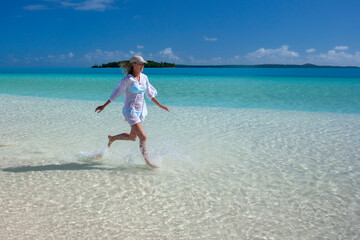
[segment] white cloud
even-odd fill
[[[16,56],[13,54],[8,55],[7,58],[7,65],[10,66],[14,64],[26,66],[65,66],[69,64],[74,65],[72,64],[78,60],[74,58],[75,54],[71,52],[70,52],[66,54],[60,54],[56,55],[52,54],[48,54],[43,56],[33,56],[29,54],[30,55],[22,56]]]
[[[6,59],[7,60],[3,61],[9,64],[10,62],[10,64],[14,63],[18,63],[21,61],[14,55],[16,54],[8,54]]]
[[[143,49],[145,47],[141,45],[138,45],[137,48],[139,49]]]
[[[206,36],[204,36],[204,40],[207,41],[216,41],[219,39],[215,38],[210,38]]]
[[[99,11],[104,11],[110,9],[115,9],[114,5],[113,7],[114,0],[42,0],[50,4],[55,8],[61,8],[59,7],[67,8],[69,7],[74,9],[75,10],[79,10],[84,11],[88,10]],[[23,7],[28,10],[43,10],[50,9],[48,6],[44,5],[31,5]]]
[[[221,64],[223,61],[222,57],[215,57],[211,59],[210,58],[210,62],[214,63],[215,64]]]
[[[30,10],[45,10],[50,9],[45,5],[29,5],[22,8],[25,8],[23,9]]]
[[[356,62],[360,62],[360,58],[356,59],[356,55],[359,53],[355,53],[355,55],[343,52],[344,51],[338,52],[333,50],[329,50],[327,54],[321,54],[320,53],[319,58],[324,60],[330,63],[338,63],[340,64],[346,62],[350,62],[354,61]]]
[[[315,64],[327,65],[354,66],[359,66],[360,62],[360,53],[359,51],[352,54],[344,51],[350,49],[346,46],[337,46],[330,50],[326,53],[322,53],[315,55],[311,55],[307,57],[307,62],[311,62]]]
[[[141,51],[137,51],[137,52],[131,50],[129,51],[131,55],[132,56],[136,56],[134,55],[141,56],[143,55]]]
[[[171,60],[175,60],[179,61],[180,59],[179,57],[175,55],[172,51],[172,49],[170,46],[169,48],[165,48],[165,49],[159,52],[160,57],[161,57]]]
[[[190,63],[190,64],[197,65],[219,65],[224,64],[224,62],[223,58],[219,57],[214,57],[207,59],[197,59],[192,56],[189,57]]]
[[[85,59],[92,62],[102,63],[107,62],[114,61],[118,61],[126,59],[129,59],[131,55],[125,53],[121,51],[115,50],[117,51],[104,51],[100,49],[97,49],[97,50],[90,52],[84,55]]]
[[[261,48],[249,54],[251,56],[257,58],[262,58],[266,56],[273,56],[278,55],[276,56],[294,57],[298,57],[298,53],[293,51],[289,51],[289,46],[285,45],[284,44],[281,48],[275,49],[269,49]]]
[[[299,55],[297,52],[289,50],[289,46],[285,45],[284,44],[281,48],[275,49],[269,49],[261,48],[255,51],[248,54],[247,54],[246,58],[251,61],[253,61],[257,63],[293,63],[295,58],[299,57]]]
[[[340,51],[348,50],[348,47],[346,46],[337,46],[333,49],[336,50],[342,50]]]
[[[113,0],[87,0],[80,3],[76,6],[73,8],[76,10],[91,10],[100,11],[104,11],[107,9],[112,8],[111,4],[115,1]]]
[[[79,6],[81,4],[79,3],[75,3],[72,1],[65,1],[57,0],[53,0],[53,2],[57,2],[58,3],[63,7],[72,7],[74,8]]]
[[[34,59],[38,59],[37,61],[50,62],[61,62],[68,61],[70,59],[74,58],[75,54],[71,52],[67,53],[69,54],[61,54],[56,56],[56,55],[49,54],[47,57],[37,57]]]
[[[308,49],[305,51],[308,53],[312,53],[316,51],[316,49],[312,48]]]

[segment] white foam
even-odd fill
[[[102,159],[104,155],[108,152],[108,148],[107,146],[102,149],[103,150],[93,152],[85,151],[80,151],[80,154],[86,158],[84,159],[93,160],[97,160]]]

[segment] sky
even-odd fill
[[[125,60],[134,55],[141,55],[147,60],[162,61],[180,64],[204,65],[243,64],[302,64],[309,63],[323,65],[360,66],[360,0],[354,0],[190,0],[19,0],[14,1],[2,1],[0,11],[0,67],[89,67],[96,64]]]

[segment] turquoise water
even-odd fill
[[[151,162],[161,168],[154,170],[147,168],[140,152],[138,142],[116,141],[107,149],[108,136],[130,131],[130,126],[123,120],[121,99],[113,103],[99,114],[93,110],[105,102],[122,75],[119,69],[0,69],[0,235],[2,239],[56,239],[60,238],[73,239],[75,235],[80,239],[289,239],[360,239],[360,103],[360,69],[144,69],[159,93],[157,99],[169,108],[170,112],[164,111],[149,101],[149,113],[142,125],[147,137],[147,146]]]
[[[177,69],[145,69],[144,73],[148,75],[152,84],[156,87],[159,93],[158,97],[164,104],[178,106],[214,107],[233,108],[252,108],[320,112],[355,113],[360,113],[360,69],[232,69],[181,68]],[[121,69],[76,69],[0,69],[0,93],[24,96],[84,100],[97,100],[106,101],[115,86],[122,76]]]

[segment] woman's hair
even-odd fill
[[[128,61],[124,61],[120,63],[120,66],[125,75],[133,74],[133,68],[132,63],[131,63]]]

